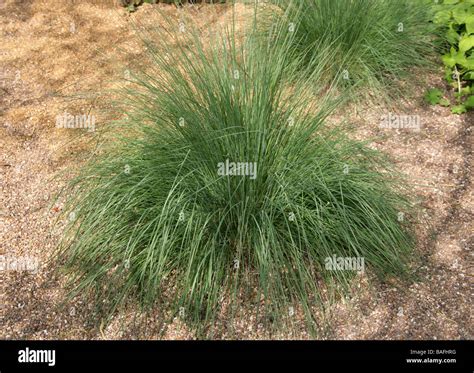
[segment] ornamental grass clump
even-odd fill
[[[188,28],[187,33],[175,33],[175,43],[146,42],[150,60],[149,69],[133,74],[116,107],[122,107],[128,119],[111,123],[92,159],[70,183],[63,193],[66,216],[73,214],[59,251],[73,288],[71,294],[94,295],[105,314],[109,316],[131,299],[147,309],[156,307],[165,314],[182,317],[185,321],[207,332],[218,316],[231,319],[238,311],[238,300],[259,305],[259,312],[276,320],[288,314],[288,306],[304,310],[310,325],[313,321],[312,307],[321,297],[321,286],[347,285],[355,271],[327,267],[328,257],[363,258],[367,271],[381,276],[405,274],[413,239],[399,216],[410,208],[386,160],[376,151],[346,137],[342,129],[325,125],[325,119],[336,106],[330,95],[313,97],[314,87],[306,83],[308,75],[314,81],[323,71],[330,53],[306,74],[300,75],[301,60],[290,53],[294,36],[281,32],[278,49],[271,41],[264,43],[251,32],[237,37],[233,29],[223,32],[209,43]]]
[[[334,58],[326,65],[324,78],[327,83],[337,81],[340,89],[357,88],[354,93],[365,98],[388,100],[401,94],[400,88],[416,78],[416,68],[430,68],[435,55],[433,33],[433,26],[430,22],[430,6],[421,0],[271,0],[277,7],[272,22],[283,22],[288,26],[288,32],[295,33],[293,48],[296,55],[301,56],[305,68],[324,56],[328,48],[334,51]]]

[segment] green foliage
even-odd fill
[[[295,38],[294,50],[296,55],[303,56],[305,67],[317,62],[327,54],[328,49],[332,51],[333,59],[325,66],[324,84],[335,84],[342,90],[355,87],[357,96],[374,99],[397,97],[401,94],[401,83],[404,79],[404,84],[415,79],[414,71],[416,67],[430,68],[434,49],[432,43],[432,26],[429,21],[429,7],[419,1],[409,0],[359,0],[355,1],[339,0],[272,0],[283,12],[276,15],[281,21],[294,28]],[[322,84],[321,78],[317,83]]]
[[[454,105],[451,110],[453,114],[462,114],[468,111],[465,105]]]
[[[465,107],[469,110],[474,109],[474,95],[470,95],[466,100],[464,103]]]
[[[429,90],[428,90],[426,94],[425,95],[425,100],[432,105],[436,105],[436,104],[440,103],[441,100],[443,95],[442,91],[436,88],[434,88]]]
[[[449,101],[445,98],[443,97],[443,93],[440,89],[434,88],[432,88],[427,91],[425,95],[425,101],[432,105],[436,105],[438,104],[442,106],[448,106],[450,105]]]
[[[452,112],[456,114],[462,114],[473,108],[472,101],[474,74],[474,0],[445,0],[441,3],[438,3],[433,6],[433,22],[443,31],[446,44],[447,53],[442,56],[442,60],[445,66],[445,75],[448,82],[455,90],[456,104],[452,108]]]
[[[149,70],[136,73],[117,104],[129,119],[113,122],[103,147],[94,153],[94,158],[64,191],[66,217],[74,213],[59,252],[73,287],[72,294],[95,295],[96,303],[109,317],[129,300],[138,299],[146,310],[156,305],[163,315],[181,316],[206,336],[211,336],[213,322],[219,314],[231,318],[239,311],[238,300],[259,310],[259,315],[285,321],[290,306],[304,310],[309,325],[314,327],[313,306],[323,297],[322,284],[346,286],[355,272],[328,270],[324,261],[329,257],[363,257],[367,270],[382,277],[406,273],[413,240],[405,218],[400,220],[400,212],[410,212],[410,204],[402,195],[398,178],[382,155],[359,142],[348,139],[339,128],[325,126],[325,119],[335,106],[327,95],[315,100],[310,84],[326,64],[300,75],[302,61],[290,53],[294,43],[292,36],[281,34],[279,49],[268,43],[256,42],[250,31],[243,41],[229,31],[207,45],[190,31],[177,36],[176,42],[158,44],[146,41],[150,58]],[[257,164],[255,177],[218,174],[219,165],[227,160]]]

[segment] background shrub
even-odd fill
[[[447,81],[455,91],[455,104],[451,107],[452,113],[461,114],[474,109],[474,90],[473,86],[474,78],[474,1],[470,0],[446,0],[433,5],[433,21],[441,30],[444,42],[442,60],[445,67],[445,76]],[[426,99],[432,104],[440,104],[447,107],[451,104],[443,95],[439,89],[432,89],[427,92]]]

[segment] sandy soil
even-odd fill
[[[39,264],[37,271],[0,271],[0,338],[63,339],[132,339],[157,338],[163,328],[159,314],[143,318],[133,312],[120,314],[106,327],[98,326],[91,305],[78,300],[64,305],[64,279],[54,271],[56,264],[51,256],[61,234],[61,228],[52,229],[59,207],[50,202],[67,178],[69,169],[78,165],[83,160],[82,141],[73,141],[79,130],[55,129],[56,116],[65,112],[76,113],[98,112],[98,116],[108,104],[93,93],[114,87],[114,79],[138,59],[143,51],[135,42],[132,20],[151,24],[152,6],[144,5],[133,15],[107,1],[5,0],[0,6],[0,254],[9,257],[28,257]],[[335,303],[329,315],[328,328],[320,338],[343,339],[473,339],[472,302],[472,266],[473,230],[472,139],[473,115],[454,116],[446,108],[425,106],[421,88],[414,102],[400,114],[420,116],[421,131],[379,128],[380,117],[389,113],[385,108],[373,108],[351,114],[354,135],[361,138],[375,138],[373,146],[388,153],[416,185],[413,189],[424,209],[423,219],[416,227],[419,243],[416,250],[421,259],[418,281],[402,289],[361,278],[354,286],[354,296]],[[303,324],[295,317],[294,330],[273,333],[257,320],[251,312],[235,323],[236,334],[230,334],[225,327],[216,338],[309,338]],[[188,11],[200,26],[224,23],[227,7],[196,6]],[[172,339],[195,338],[177,319],[164,330],[164,337]],[[175,7],[160,5],[160,9],[169,17],[179,18]],[[427,85],[444,84],[426,77]]]

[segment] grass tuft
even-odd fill
[[[176,43],[156,43],[146,40],[151,63],[149,70],[135,73],[119,100],[128,119],[112,123],[110,137],[64,192],[66,216],[72,216],[59,250],[73,286],[72,294],[94,294],[109,317],[130,299],[137,299],[146,310],[158,305],[173,316],[180,315],[188,322],[209,335],[209,328],[219,315],[235,316],[237,300],[245,294],[258,304],[262,314],[282,319],[291,305],[303,309],[310,325],[315,325],[311,307],[321,294],[320,284],[347,285],[355,272],[326,269],[326,259],[333,256],[364,258],[366,269],[383,277],[405,274],[413,240],[409,230],[398,217],[409,210],[409,203],[400,193],[396,176],[383,156],[361,143],[348,139],[342,129],[326,126],[325,119],[337,104],[329,93],[316,99],[307,78],[316,79],[325,68],[329,54],[308,72],[301,75],[302,58],[293,54],[294,36],[279,30],[280,47],[257,40],[250,34],[242,38],[231,29],[207,44],[196,32],[170,32]],[[226,161],[252,164],[246,175],[226,175],[219,172]]]
[[[325,58],[328,49],[332,51],[333,58],[325,67],[323,78],[326,84],[336,81],[339,88],[346,91],[350,88],[355,88],[354,94],[365,99],[390,101],[390,99],[405,94],[407,89],[401,90],[402,86],[416,79],[416,68],[432,68],[435,55],[433,33],[433,26],[430,22],[430,6],[421,0],[272,0],[281,12],[274,12],[273,22],[286,24],[289,32],[294,32],[293,53],[302,58],[303,70]]]

